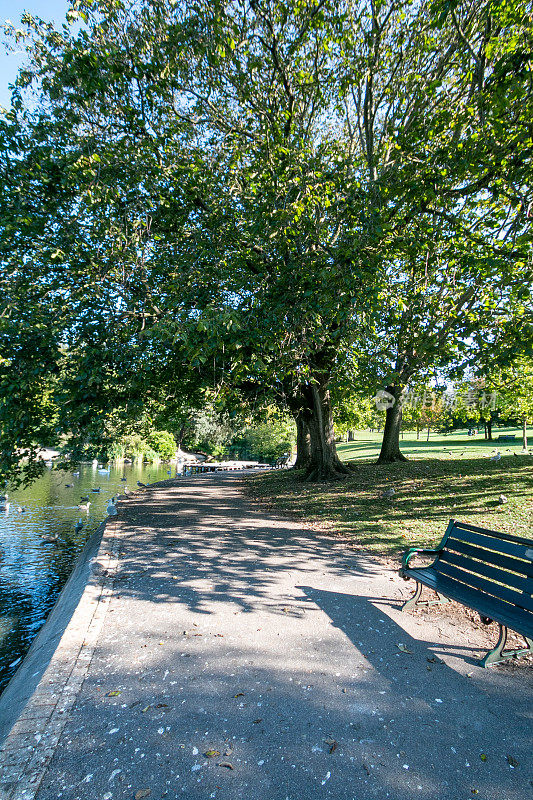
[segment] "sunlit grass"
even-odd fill
[[[494,462],[490,460],[491,452],[499,444],[459,437],[435,437],[427,449],[406,436],[402,449],[410,458],[409,462],[389,465],[376,465],[375,460],[379,451],[379,435],[361,432],[357,442],[339,445],[339,454],[346,460],[356,460],[356,471],[346,480],[329,484],[303,483],[301,475],[293,471],[275,471],[254,476],[247,481],[247,490],[251,496],[266,503],[272,508],[294,516],[318,529],[349,540],[354,548],[386,554],[401,550],[411,545],[432,545],[439,541],[450,518],[516,535],[533,536],[533,456],[520,454],[522,441],[517,438],[517,445],[500,443],[501,460]],[[383,490],[394,487],[395,495],[391,500],[382,498]],[[506,502],[500,502],[500,495],[505,495]]]

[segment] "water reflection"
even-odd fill
[[[105,517],[108,504],[112,497],[124,492],[124,487],[137,488],[137,480],[148,483],[168,478],[169,465],[119,464],[104,470],[96,463],[83,464],[73,473],[50,469],[29,487],[10,492],[8,501],[0,506],[0,692],[16,670],[55,602],[72,569],[73,563],[89,537]]]

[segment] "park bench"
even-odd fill
[[[424,603],[428,605],[443,603],[449,598],[477,611],[485,624],[494,621],[499,624],[500,634],[496,646],[480,662],[483,667],[500,662],[505,659],[533,652],[533,540],[514,536],[451,520],[440,544],[434,549],[411,548],[403,555],[400,575],[406,579],[414,579],[417,583],[414,595],[403,605],[402,610]],[[505,649],[509,629],[519,633],[525,640],[527,647],[510,651]],[[411,567],[410,562],[416,555],[431,556],[434,560],[428,566]],[[437,592],[438,599],[430,601],[421,600],[423,585]]]
[[[287,467],[289,463],[290,459],[290,454],[286,453],[287,454],[284,454],[275,461],[274,466],[275,469]]]
[[[510,435],[500,435],[497,437],[497,441],[506,442],[511,442],[516,440],[516,435],[512,435],[508,434]]]

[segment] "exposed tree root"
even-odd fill
[[[310,482],[326,482],[342,480],[352,474],[353,469],[340,462],[328,466],[324,465],[319,466],[315,465],[310,466],[302,478],[303,481]]]
[[[398,452],[391,454],[384,455],[380,455],[376,463],[380,464],[387,463],[408,462],[408,460],[402,453],[398,451]]]

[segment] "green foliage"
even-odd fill
[[[155,453],[163,460],[170,460],[176,455],[176,443],[173,435],[168,431],[156,431],[151,432],[148,438],[148,443]]]
[[[272,461],[286,453],[291,453],[294,447],[296,435],[294,422],[289,419],[280,419],[272,418],[265,422],[256,424],[245,429],[242,441],[244,446],[250,453],[250,457],[257,457],[263,460]]]
[[[354,4],[346,2],[222,4],[199,0],[143,0],[130,4],[82,0],[75,5],[83,26],[59,31],[28,14],[13,33],[16,44],[28,48],[29,62],[19,75],[11,109],[0,121],[0,248],[2,307],[0,439],[3,475],[14,472],[21,448],[31,456],[53,429],[69,436],[72,452],[81,452],[89,440],[107,446],[116,439],[107,422],[114,413],[132,425],[156,404],[172,406],[176,424],[156,423],[203,449],[223,447],[230,433],[208,431],[208,420],[178,423],[182,407],[200,408],[204,395],[275,403],[297,416],[305,412],[323,459],[327,462],[330,386],[371,396],[383,385],[402,387],[438,369],[462,368],[482,341],[509,352],[526,329],[531,293],[529,186],[532,159],[530,68],[532,37],[529,8],[523,0],[484,0],[474,14],[468,2]],[[27,102],[28,88],[37,91],[39,100]],[[21,383],[14,382],[12,369],[21,371]]]
[[[144,436],[137,432],[126,433],[111,442],[106,449],[106,455],[109,460],[126,458],[134,460],[152,461],[158,459],[169,460],[175,456],[176,450],[176,444],[173,435],[167,431],[150,430]]]
[[[228,412],[218,411],[212,406],[207,406],[203,410],[197,411],[192,419],[184,441],[185,449],[201,452],[218,457],[227,452],[236,432],[240,427],[238,422],[233,424]]]

